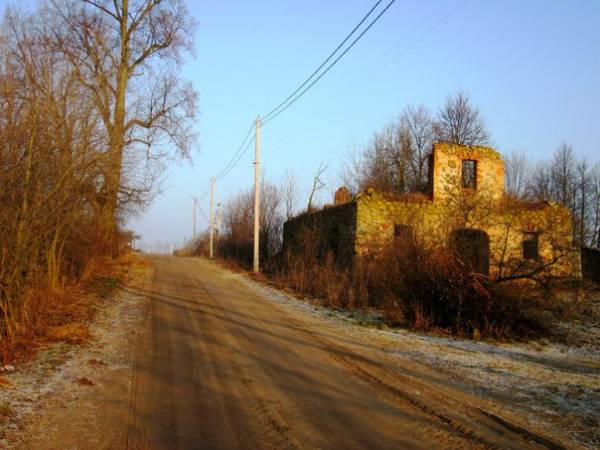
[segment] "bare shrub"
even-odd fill
[[[449,250],[418,245],[414,242],[398,241],[385,252],[369,257],[358,257],[352,267],[336,265],[331,254],[321,255],[308,229],[302,241],[303,253],[285,251],[266,266],[265,274],[277,284],[321,301],[324,306],[347,309],[373,307],[384,311],[387,324],[422,330],[431,330],[478,339],[483,338],[510,338],[525,339],[549,333],[548,312],[552,303],[555,315],[560,313],[556,300],[543,296],[541,291],[528,284],[510,283],[496,283],[491,279],[476,273]]]
[[[219,255],[226,259],[232,260],[244,266],[251,266],[253,257],[254,190],[248,190],[237,195],[225,205],[223,221],[224,229],[219,237],[217,250]],[[264,182],[261,187],[260,244],[260,261],[266,261],[274,256],[280,251],[282,243],[282,230],[284,219],[284,197],[280,189],[274,184]]]
[[[303,252],[299,253],[286,249],[268,262],[265,268],[265,274],[271,278],[276,284],[286,287],[313,298],[321,300],[325,306],[337,308],[339,307],[350,308],[354,307],[353,290],[351,286],[352,278],[352,273],[350,269],[341,267],[336,264],[334,256],[331,252],[323,253],[312,237],[310,230],[306,230],[299,238]]]
[[[546,304],[542,296],[531,295],[532,286],[498,284],[489,278],[476,273],[448,250],[439,248],[429,248],[412,244],[395,245],[374,260],[375,267],[386,269],[371,270],[370,293],[379,299],[383,299],[382,306],[386,311],[390,324],[406,326],[418,329],[436,329],[467,337],[480,337],[503,338],[507,337],[524,338],[548,333],[547,324],[542,319]]]

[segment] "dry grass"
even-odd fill
[[[286,288],[321,301],[324,306],[347,309],[371,307],[384,311],[387,326],[402,327],[476,339],[508,339],[527,340],[538,337],[556,335],[554,326],[557,321],[581,317],[586,302],[566,301],[554,291],[549,292],[526,283],[497,283],[486,277],[475,274],[451,253],[445,250],[399,244],[374,257],[358,259],[352,268],[337,266],[331,254],[319,258],[308,242],[302,255],[290,252],[282,255],[268,264],[265,273],[276,287]]]
[[[0,402],[0,423],[5,421],[5,420],[13,418],[15,416],[15,412],[11,406],[8,402]]]
[[[106,301],[121,284],[127,282],[129,272],[133,267],[147,264],[134,254],[127,254],[115,259],[94,259],[85,269],[80,282],[49,290],[43,288],[29,289],[24,296],[21,321],[21,332],[11,339],[5,338],[0,341],[0,359],[3,364],[19,362],[28,359],[40,348],[51,342],[65,342],[71,344],[83,344],[89,339],[88,325],[99,302]]]
[[[47,335],[49,339],[57,341],[63,341],[72,344],[80,344],[88,340],[90,336],[86,325],[78,323],[70,323],[65,325],[49,329]]]

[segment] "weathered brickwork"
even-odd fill
[[[483,237],[479,245],[485,245],[485,271],[494,276],[509,276],[515,268],[520,270],[534,264],[552,263],[556,275],[580,275],[579,258],[572,249],[572,230],[571,217],[567,208],[553,203],[527,203],[508,198],[504,194],[504,164],[499,153],[489,147],[471,147],[436,143],[432,151],[429,195],[419,194],[400,195],[380,192],[370,189],[356,195],[351,201],[297,217],[284,225],[284,246],[298,249],[298,244],[306,245],[307,240],[334,252],[338,261],[350,265],[356,256],[380,251],[393,243],[399,235],[409,233],[417,242],[439,246],[451,246],[456,240],[457,232],[475,230]],[[476,167],[474,187],[463,188],[463,160]]]
[[[318,211],[303,214],[284,223],[283,234],[284,248],[291,248],[299,252],[314,252],[318,258],[324,257],[329,251],[339,263],[344,265],[351,264],[355,254],[357,211],[357,204],[353,202],[349,202],[336,206],[331,206]]]
[[[504,195],[504,163],[499,153],[492,148],[477,146],[465,146],[439,143],[434,145],[432,154],[433,166],[433,198],[434,202],[443,201],[454,192],[456,188],[461,186],[462,178],[462,161],[471,160],[477,162],[476,190],[490,195],[494,200],[500,200]]]

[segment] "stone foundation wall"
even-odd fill
[[[357,206],[355,202],[351,202],[334,206],[317,211],[303,214],[285,222],[283,231],[284,251],[289,250],[304,254],[312,251],[317,258],[323,259],[328,252],[335,260],[337,264],[346,265],[352,264],[355,252],[356,224],[356,212]]]

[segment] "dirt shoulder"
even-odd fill
[[[501,417],[511,417],[528,429],[553,436],[570,447],[595,449],[600,446],[600,340],[594,337],[600,335],[600,323],[590,316],[570,326],[570,332],[578,338],[566,343],[552,343],[545,339],[523,343],[482,342],[417,333],[400,329],[388,329],[368,312],[336,310],[320,306],[316,301],[303,299],[253,280],[247,274],[230,272],[230,276],[239,280],[271,301],[283,307],[291,314],[312,316],[314,329],[329,328],[336,331],[331,334],[369,345],[391,364],[402,367],[425,367],[483,403],[486,410]],[[600,308],[600,296],[590,295],[592,309]]]
[[[3,414],[0,430],[0,448],[54,449],[77,448],[84,435],[89,448],[120,448],[127,431],[127,409],[135,347],[134,343],[139,340],[147,305],[143,296],[137,295],[136,290],[115,288],[108,294],[92,300],[97,302],[92,321],[88,324],[89,338],[83,344],[75,345],[64,342],[54,343],[40,350],[32,361],[17,366],[14,372],[2,376],[7,382],[0,391],[0,410]],[[129,266],[124,280],[128,287],[144,288],[151,277],[151,268],[140,263]],[[65,414],[76,410],[77,414]]]

